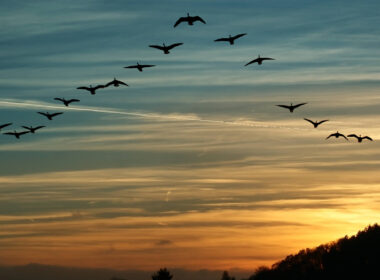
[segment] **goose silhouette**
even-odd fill
[[[57,100],[62,102],[66,107],[69,106],[70,103],[75,102],[80,102],[80,100],[76,99],[71,99],[67,100],[63,98],[54,98],[54,100]]]
[[[20,136],[26,134],[30,132],[30,131],[17,132],[15,131],[13,132],[7,132],[3,134],[8,135],[12,135],[16,137],[18,139],[20,139]]]
[[[373,139],[371,137],[367,136],[362,137],[361,135],[357,136],[356,134],[350,134],[346,136],[349,137],[355,137],[360,144],[364,139],[369,139],[367,140],[373,141]]]
[[[230,45],[234,45],[234,41],[239,38],[246,35],[248,33],[241,33],[243,34],[239,34],[234,36],[229,35],[229,37],[220,38],[213,41],[217,42],[224,41],[231,43],[230,44]]]
[[[8,126],[12,125],[12,123],[8,123],[0,125],[0,130]]]
[[[127,86],[129,85],[125,83],[116,79],[115,77],[114,80],[106,84],[105,87],[107,87],[113,85],[115,87],[120,87],[118,86],[123,85]]]
[[[52,114],[48,112],[44,113],[45,112],[37,112],[37,113],[42,115],[46,117],[50,120],[54,119],[52,118],[56,116],[57,116],[61,114],[63,114],[63,112],[52,113]]]
[[[167,54],[171,53],[169,51],[174,48],[178,46],[183,45],[183,43],[175,43],[171,45],[167,46],[163,43],[163,46],[157,45],[149,45],[149,47],[158,49],[163,51],[165,53],[163,54]]]
[[[135,68],[139,70],[138,71],[142,72],[143,70],[143,68],[152,67],[156,66],[154,65],[142,64],[142,65],[137,62],[137,64],[135,65],[127,66],[123,68],[127,68],[131,69]]]
[[[317,122],[319,121],[315,121],[315,122],[309,119],[305,118],[303,119],[311,123],[312,125],[313,123],[314,128],[316,128],[321,124],[328,121],[330,120],[324,120]]]
[[[330,137],[334,137],[337,138],[342,137],[347,140],[349,139],[344,135],[340,133],[338,131],[335,133],[330,134],[327,138],[326,136],[326,140],[330,138]]]
[[[245,66],[247,66],[253,63],[258,63],[260,66],[264,60],[275,60],[274,58],[264,57],[260,57],[260,55],[257,56],[259,57],[245,64]]]
[[[175,23],[173,27],[175,28],[177,26],[181,23],[184,22],[188,22],[188,25],[193,25],[194,22],[199,21],[203,23],[203,24],[207,24],[206,23],[201,17],[197,16],[190,16],[188,12],[186,17],[180,17]]]
[[[24,128],[28,130],[29,130],[29,132],[34,134],[36,130],[46,127],[44,126],[40,126],[34,127],[30,126],[30,127],[25,126],[21,126]]]
[[[277,106],[288,109],[292,114],[294,110],[299,107],[308,103],[302,103],[294,105],[291,102],[291,105],[275,105]]]
[[[98,85],[94,87],[93,88],[91,84],[89,87],[81,86],[83,87],[79,87],[76,89],[81,89],[89,91],[92,95],[95,95],[96,94],[96,90],[99,89],[106,87],[103,85]]]

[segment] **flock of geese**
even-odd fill
[[[88,91],[91,95],[95,95],[97,90],[103,89],[110,86],[119,87],[120,85],[127,86],[129,85],[115,78],[114,80],[104,85],[98,85],[94,87],[90,86],[83,86],[77,87],[77,89]],[[187,12],[187,16],[179,18],[174,24],[174,28],[181,24],[186,22],[190,25],[194,25],[194,23],[198,21],[206,25],[206,21],[199,16],[191,16]],[[23,126],[21,127],[27,130],[19,132],[15,130],[12,132],[6,132],[2,134],[15,136],[18,140],[22,134],[23,135],[29,133],[33,134],[38,130],[46,126],[35,126],[37,127],[27,126]],[[356,138],[357,142],[361,143],[365,139],[373,141],[372,137],[352,134],[346,136],[338,132],[333,133],[326,137],[326,140],[332,137],[338,138],[341,137],[346,140],[350,137]],[[164,54],[169,54],[171,50],[184,44],[182,43],[174,43],[166,46],[164,42],[162,45],[149,45],[149,47],[163,51]],[[247,35],[247,33],[243,33],[233,36],[224,37],[213,40],[216,42],[227,42],[231,45],[235,45],[235,40]],[[139,64],[137,61],[136,65],[132,65],[123,67],[127,69],[136,69],[141,72],[142,72],[144,68],[149,68],[157,65],[143,64]],[[250,61],[243,66],[247,66],[256,62],[259,66],[266,60],[275,60],[274,58],[266,57],[261,57],[258,54],[258,57]],[[72,103],[81,101],[78,99],[68,99],[55,97],[54,100],[60,101],[64,106],[68,107]],[[293,113],[295,109],[308,103],[301,103],[294,105],[292,103],[289,105],[275,105],[287,109],[292,113]],[[48,112],[36,112],[39,114],[46,117],[50,121],[57,116],[63,114],[63,112],[50,113]],[[314,128],[316,128],[323,123],[330,120],[313,121],[304,117],[304,120],[312,124]],[[11,125],[13,123],[8,123],[0,125],[0,130]]]

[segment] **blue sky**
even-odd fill
[[[34,135],[26,135],[19,140],[1,134],[0,191],[3,197],[0,207],[0,221],[5,227],[0,243],[7,246],[8,259],[0,258],[1,265],[35,262],[62,265],[77,265],[76,255],[88,258],[84,266],[124,268],[122,261],[130,261],[134,268],[149,269],[163,265],[195,269],[201,268],[226,269],[233,267],[248,269],[272,262],[304,246],[312,246],[352,232],[378,219],[378,181],[375,176],[379,166],[378,139],[380,135],[378,110],[379,104],[380,66],[378,1],[212,1],[34,1],[2,2],[0,14],[0,119],[2,123],[14,122],[7,132],[23,125],[47,125]],[[325,141],[326,136],[336,131],[369,135],[376,141],[359,144],[335,140]],[[79,91],[75,87],[102,84],[110,81],[115,77],[127,83],[129,87],[100,89],[95,96]],[[205,18],[207,24],[173,26],[176,20],[187,13]],[[148,45],[184,42],[168,56]],[[248,33],[231,46],[226,43],[215,43],[214,39],[239,33]],[[71,249],[51,258],[46,244],[59,247],[66,243]],[[143,72],[122,68],[138,62],[158,65]],[[243,66],[259,54],[277,59],[258,65]],[[331,120],[316,130],[304,121],[304,117]],[[292,114],[274,105],[308,102]],[[54,97],[79,98],[80,102],[65,109]],[[65,113],[52,121],[44,119],[36,111],[61,111]],[[224,248],[232,254],[222,259],[219,249]],[[167,252],[167,258],[157,259],[163,247]],[[195,253],[201,256],[197,263],[188,256]],[[20,257],[20,243],[28,253]],[[279,249],[272,253],[263,253],[273,246]],[[158,229],[143,239],[140,234]],[[90,238],[97,246],[91,247],[85,240]],[[114,259],[109,256],[109,250],[116,252]],[[180,251],[184,260],[176,259]],[[274,227],[273,234],[266,235]]]

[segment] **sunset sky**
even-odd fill
[[[22,126],[47,126],[33,134],[22,135],[20,139],[0,134],[0,265],[7,266],[34,263],[64,266],[151,270],[165,267],[191,269],[238,269],[252,271],[260,265],[269,265],[303,248],[316,246],[356,232],[366,226],[380,221],[380,30],[379,1],[275,0],[126,0],[37,1],[0,1],[0,123],[14,123],[0,132],[23,131]],[[75,88],[107,83],[115,77],[131,86],[100,89],[95,96]],[[374,140],[361,143],[326,137],[337,131],[371,136]],[[188,13],[202,17],[207,24],[196,22],[193,27],[183,23],[173,29],[174,21]],[[184,42],[167,56],[148,45]],[[122,68],[137,62],[157,65],[142,72]],[[214,39],[247,32],[232,46]],[[308,102],[292,113],[275,105]],[[77,98],[81,101],[66,108],[54,97]],[[243,65],[260,55],[276,58],[261,64]],[[331,120],[316,129],[302,118]],[[36,112],[65,112],[50,122]]]

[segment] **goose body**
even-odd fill
[[[138,61],[136,65],[132,65],[124,67],[124,68],[133,69],[133,68],[138,69],[138,71],[142,72],[143,70],[143,68],[152,67],[156,66],[155,65],[151,65],[145,64],[146,65],[142,64],[139,64]]]
[[[217,42],[224,41],[231,43],[229,44],[232,45],[233,45],[235,40],[241,37],[246,35],[248,33],[241,33],[243,34],[239,34],[234,36],[229,35],[229,37],[220,38],[213,41]]]
[[[40,114],[46,117],[50,120],[54,119],[52,118],[56,116],[57,116],[61,114],[63,114],[63,112],[52,113],[52,114],[48,112],[44,113],[45,112],[38,112],[38,114]]]
[[[36,130],[46,127],[44,126],[40,126],[34,127],[30,126],[30,127],[25,126],[21,126],[24,128],[28,130],[29,130],[29,132],[34,134]]]
[[[357,136],[356,134],[350,134],[346,136],[348,137],[352,137],[356,138],[359,143],[360,143],[365,139],[372,141],[374,140],[372,138],[368,136],[364,136],[362,137],[361,135]]]
[[[91,84],[89,87],[81,86],[83,87],[79,87],[76,89],[81,89],[89,91],[92,95],[95,95],[96,94],[96,90],[99,89],[106,87],[103,85],[98,85],[94,87],[93,88]]]
[[[319,121],[315,121],[315,122],[309,119],[305,118],[303,119],[311,123],[312,125],[313,123],[314,128],[316,128],[321,124],[328,121],[329,120],[324,120],[317,122]]]
[[[165,55],[166,54],[169,54],[171,49],[172,49],[178,46],[183,45],[183,43],[175,43],[168,46],[166,46],[163,42],[163,45],[162,46],[158,45],[149,45],[149,47],[158,49],[163,51]]]
[[[266,57],[260,57],[260,56],[259,54],[258,58],[255,59],[245,64],[245,66],[247,66],[254,63],[258,63],[260,66],[264,60],[275,60],[274,58]]]
[[[105,87],[107,87],[113,85],[115,87],[120,87],[118,86],[123,85],[127,86],[129,85],[125,83],[116,79],[115,77],[114,80],[106,84]]]
[[[63,98],[54,98],[54,100],[57,100],[62,102],[66,107],[69,106],[70,103],[75,102],[80,102],[80,100],[76,99],[71,99],[67,100]]]
[[[30,132],[30,131],[17,132],[15,131],[13,132],[8,132],[3,134],[8,135],[12,135],[16,137],[18,139],[20,139],[20,136],[26,134]]]
[[[337,131],[338,132],[330,134],[327,138],[326,136],[326,140],[330,138],[331,137],[333,137],[337,138],[342,137],[347,140],[348,140],[346,136],[342,134]]]
[[[176,27],[181,23],[183,22],[187,22],[189,26],[194,24],[194,22],[199,21],[203,23],[203,24],[207,24],[206,23],[201,17],[197,16],[190,16],[188,12],[186,17],[180,17],[175,23],[173,27],[175,28]]]
[[[299,107],[308,103],[301,103],[294,105],[292,103],[289,105],[275,105],[277,106],[288,109],[292,114],[294,110]]]

